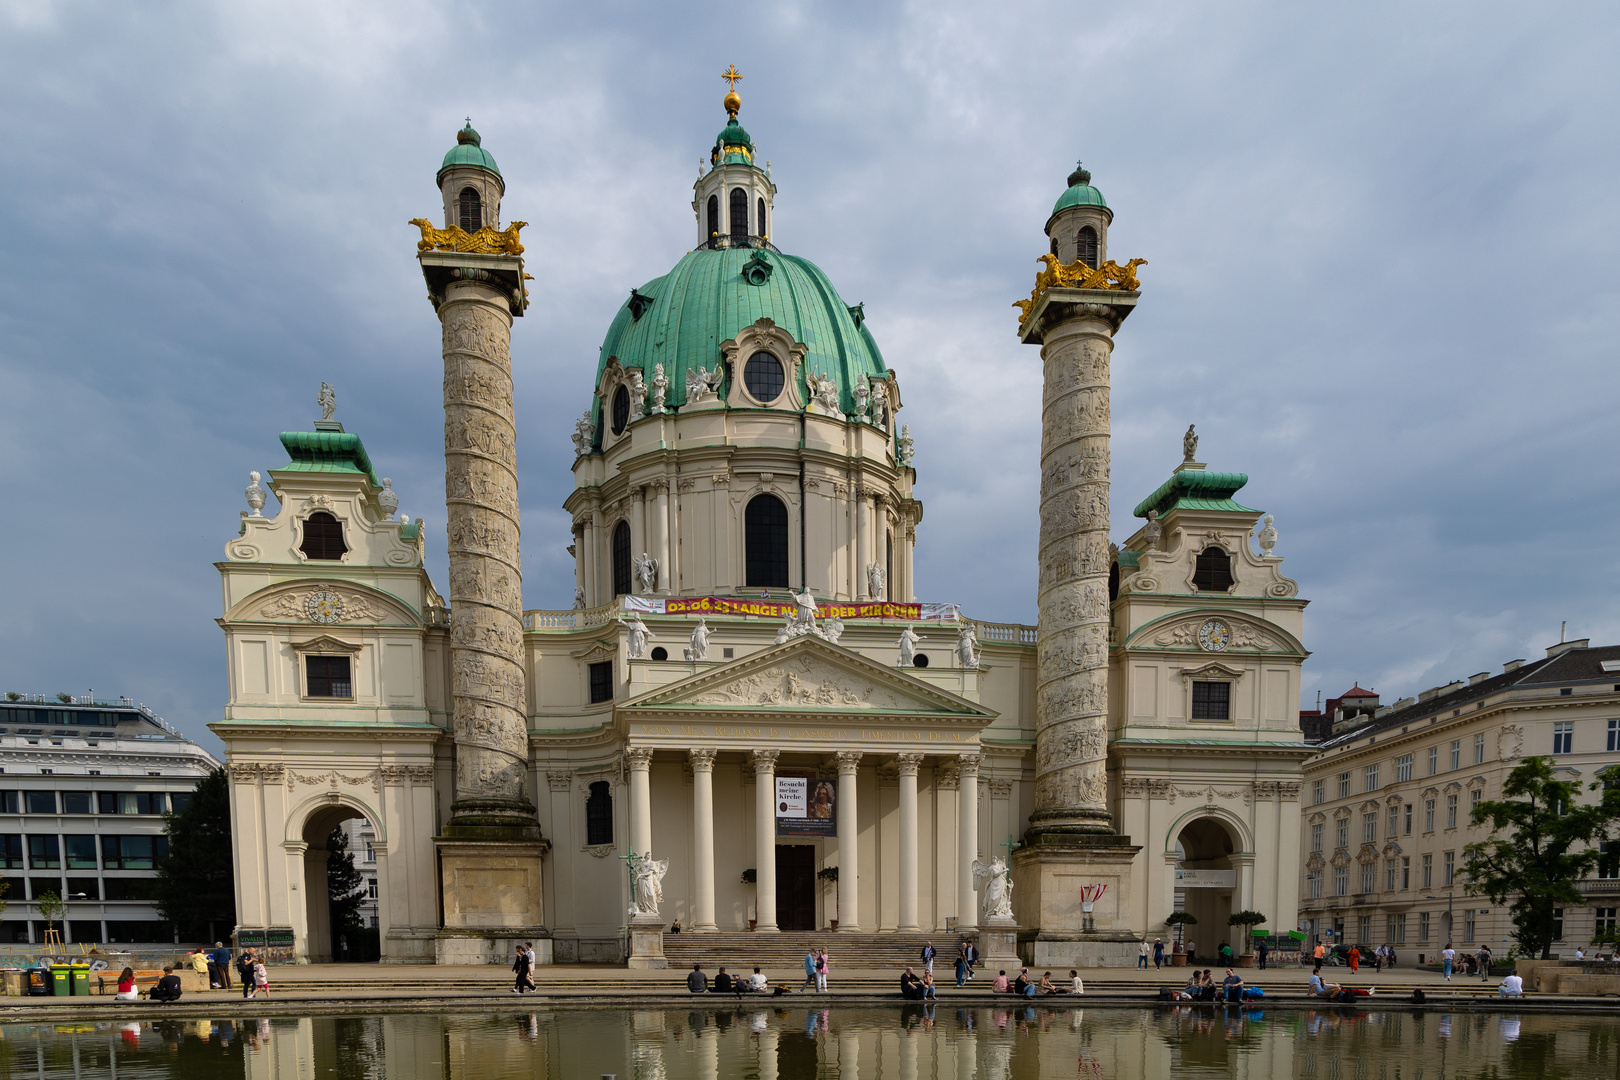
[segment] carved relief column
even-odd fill
[[[861,751],[841,751],[836,754],[839,776],[836,816],[839,842],[840,872],[838,885],[840,922],[839,932],[860,932],[858,873],[859,864],[858,851],[857,778]]]
[[[647,747],[630,747],[625,751],[630,770],[630,846],[635,853],[644,855],[652,850],[652,836],[650,794],[650,760],[654,750]]]
[[[918,930],[918,843],[918,768],[924,757],[922,753],[901,753],[896,756],[899,779],[899,850],[900,854],[898,931],[905,932]]]
[[[981,758],[978,753],[959,754],[957,885],[957,922],[959,930],[977,928],[978,910],[971,864],[978,858],[978,775]]]
[[[713,766],[717,751],[711,748],[695,748],[688,751],[694,780],[694,887],[695,917],[692,927],[694,931],[716,931],[713,799]]]
[[[669,494],[669,481],[663,478],[652,481],[652,487],[656,494],[656,503],[653,519],[654,536],[653,541],[653,555],[658,561],[658,578],[655,591],[662,593],[670,592],[673,578],[670,561]]]
[[[780,752],[776,750],[756,750],[752,752],[756,791],[756,932],[777,932],[775,854],[775,784],[774,767]]]

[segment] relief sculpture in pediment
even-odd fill
[[[848,673],[820,664],[800,664],[798,672],[782,666],[775,666],[751,673],[704,692],[691,699],[693,704],[726,705],[791,705],[871,709],[907,707],[910,703],[869,683],[851,683]]]

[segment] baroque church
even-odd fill
[[[509,344],[529,298],[518,221],[502,226],[503,174],[469,122],[437,171],[444,226],[419,218],[418,260],[443,332],[448,578],[442,593],[424,570],[424,520],[413,521],[324,386],[314,430],[281,433],[287,463],[253,483],[222,563],[229,698],[214,729],[225,742],[232,789],[239,941],[297,961],[328,961],[335,951],[326,893],[327,839],[342,821],[363,817],[374,836],[381,952],[384,962],[504,963],[516,941],[533,941],[542,961],[664,966],[673,946],[721,933],[853,935],[848,943],[978,933],[987,956],[1050,965],[1133,963],[1140,936],[1167,936],[1167,915],[1193,912],[1202,942],[1228,937],[1227,914],[1257,908],[1278,932],[1295,927],[1301,762],[1311,753],[1297,730],[1304,600],[1282,570],[1270,521],[1236,501],[1248,478],[1205,468],[1190,430],[1180,464],[1134,508],[1141,527],[1109,544],[1108,372],[1114,335],[1139,299],[1135,267],[1108,258],[1112,212],[1084,169],[1071,174],[1045,225],[1043,269],[1009,329],[1040,348],[1044,374],[1039,618],[1034,626],[981,622],[940,595],[918,596],[912,557],[924,524],[901,375],[880,352],[881,314],[844,301],[826,274],[774,230],[775,181],[741,122],[733,78],[723,125],[693,192],[694,247],[670,269],[635,287],[610,319],[572,443],[572,609],[522,610],[515,452],[553,443],[517,432]]]

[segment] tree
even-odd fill
[[[1258,911],[1244,910],[1229,915],[1228,926],[1243,928],[1243,938],[1239,952],[1245,954],[1251,953],[1252,936],[1249,932],[1252,927],[1267,922],[1266,917]]]
[[[1516,929],[1515,938],[1527,954],[1547,959],[1555,937],[1556,909],[1581,905],[1585,901],[1575,882],[1589,875],[1604,857],[1595,845],[1613,832],[1620,817],[1620,765],[1603,770],[1589,788],[1603,791],[1598,803],[1579,803],[1580,782],[1556,779],[1551,757],[1530,757],[1512,771],[1503,785],[1503,800],[1483,801],[1472,810],[1471,823],[1491,827],[1490,839],[1466,845],[1462,872],[1467,893],[1487,896],[1494,904],[1507,905]]]
[[[65,910],[65,906],[57,892],[52,889],[36,896],[34,903],[41,917],[45,920],[47,929],[47,940],[49,940],[51,928],[60,920]]]
[[[1176,911],[1165,919],[1165,925],[1175,927],[1176,941],[1178,946],[1183,937],[1182,927],[1189,925],[1195,925],[1198,921],[1196,917],[1189,912],[1183,911]]]
[[[362,928],[359,908],[366,898],[365,879],[355,868],[352,854],[349,850],[347,832],[339,825],[333,829],[327,840],[327,878],[333,940],[334,947],[339,934],[348,934],[353,939]]]
[[[222,940],[236,923],[236,913],[228,775],[223,768],[210,771],[199,779],[185,808],[165,815],[168,838],[167,854],[158,859],[154,901],[160,914],[173,925],[182,940],[207,941]]]

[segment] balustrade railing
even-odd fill
[[[551,610],[526,610],[521,617],[524,630],[574,631],[604,625],[610,621],[619,609],[618,603],[591,609]]]

